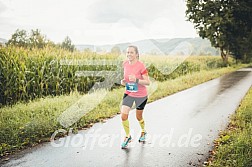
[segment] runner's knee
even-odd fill
[[[136,117],[138,121],[141,121],[143,118],[143,110],[136,109]]]

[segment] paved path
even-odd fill
[[[16,166],[29,167],[33,166],[40,167],[60,167],[107,166],[163,166],[180,167],[191,166],[204,161],[213,145],[212,142],[218,135],[219,130],[225,129],[230,114],[234,113],[240,102],[252,84],[252,68],[246,68],[229,74],[186,90],[148,104],[145,111],[144,115],[146,122],[146,128],[148,132],[148,139],[144,144],[137,141],[140,134],[140,128],[136,119],[134,110],[130,114],[130,126],[132,130],[133,142],[130,144],[128,149],[121,149],[120,145],[123,137],[123,133],[119,114],[105,123],[98,123],[88,130],[79,131],[79,134],[66,137],[55,141],[53,147],[52,143],[45,143],[34,148],[25,151],[12,157],[8,163],[2,164],[5,167],[12,167]]]

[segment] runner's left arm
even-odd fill
[[[145,85],[147,86],[150,85],[150,82],[148,74],[146,75],[142,75],[143,79],[139,79],[138,84]]]

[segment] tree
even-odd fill
[[[7,45],[12,45],[20,47],[31,48],[43,48],[48,45],[51,46],[56,46],[53,42],[47,39],[45,35],[41,34],[40,30],[36,29],[37,30],[31,30],[31,33],[29,34],[25,31],[27,30],[21,30],[17,29],[14,34],[13,34],[11,38],[7,43]]]
[[[236,40],[236,44],[234,41],[232,48],[231,46],[231,50],[237,58],[241,59],[245,62],[249,62],[250,59],[251,61],[252,55],[252,14],[251,16],[252,10],[252,1],[243,0],[239,0],[233,10],[233,16],[235,25],[233,28],[233,34],[232,34]]]
[[[41,32],[37,29],[35,30],[31,30],[31,33],[29,39],[30,47],[35,48],[44,48],[46,45],[48,41],[47,42],[46,36],[41,34]]]
[[[221,56],[224,62],[227,63],[228,55],[229,53],[234,55],[237,58],[242,58],[241,54],[242,55],[249,55],[249,52],[251,52],[251,47],[249,47],[251,41],[249,37],[251,33],[251,26],[252,18],[251,14],[252,10],[252,6],[251,2],[244,0],[236,1],[238,0],[187,0],[187,6],[186,15],[189,21],[193,22],[195,27],[198,31],[200,37],[204,38],[208,38],[213,46],[219,48],[221,52]]]
[[[115,46],[111,48],[111,53],[116,55],[120,55],[121,54],[121,50],[120,50],[119,46]]]
[[[14,45],[20,47],[27,47],[29,44],[29,38],[27,32],[25,30],[21,30],[17,29],[14,34],[13,33],[10,40],[8,40],[7,45]]]
[[[75,50],[75,47],[72,43],[71,39],[67,36],[64,40],[61,45],[61,48],[68,50],[72,52]]]

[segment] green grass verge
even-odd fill
[[[215,167],[220,167],[224,166],[231,167],[252,167],[252,86],[241,103],[235,114],[232,115],[228,127],[225,131],[221,132],[219,138],[215,140],[215,146],[213,151],[208,160],[208,166]]]
[[[72,93],[71,95],[67,96],[48,97],[35,100],[29,103],[20,103],[10,107],[4,107],[0,109],[0,157],[7,155],[27,147],[33,146],[44,141],[49,141],[52,134],[56,130],[63,128],[57,120],[60,114],[77,101],[83,96],[77,93]],[[189,74],[175,79],[162,82],[157,82],[158,86],[156,91],[149,97],[149,102],[151,102],[177,92],[218,77],[225,74],[236,70],[247,65],[241,65],[234,67],[229,67],[207,71],[202,71]],[[71,126],[74,130],[83,128],[87,128],[94,123],[114,116],[119,113],[119,106],[121,101],[124,88],[118,88],[120,89],[115,89],[107,94],[106,99],[102,101],[99,105],[90,112],[82,117],[82,118]]]

